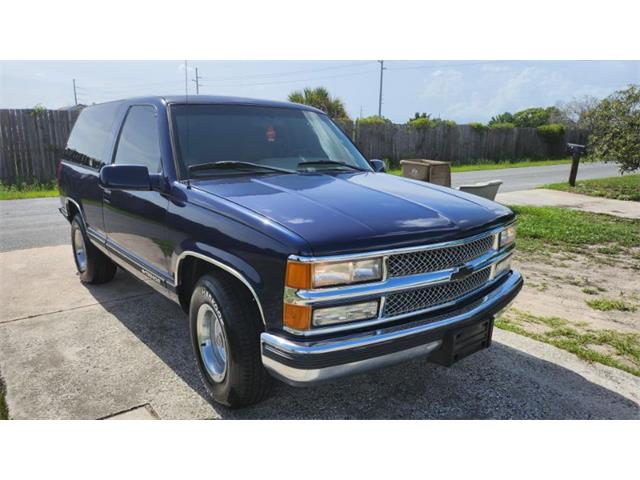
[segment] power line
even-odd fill
[[[269,82],[247,83],[233,83],[221,85],[213,85],[205,84],[202,86],[209,86],[218,88],[231,87],[256,86],[279,84],[293,83],[300,82],[311,82],[319,80],[334,78],[353,76],[375,73],[375,69],[362,72],[357,72],[346,74],[342,74],[327,76],[300,79],[280,81]]]
[[[492,64],[499,63],[503,63],[506,61],[499,60],[497,61],[489,61],[468,63],[436,65],[423,65],[403,67],[392,67],[387,69],[392,70],[400,70],[423,69],[434,69],[456,67],[462,67],[482,65]]]
[[[374,62],[368,61],[370,62],[355,62],[347,64],[330,66],[318,68],[283,72],[261,74],[249,75],[237,75],[224,77],[220,77],[210,80],[214,82],[240,79],[263,78],[267,78],[280,77],[290,75],[294,75],[302,73],[310,73],[314,72],[338,69],[369,65]]]

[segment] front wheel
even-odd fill
[[[74,259],[81,281],[85,283],[96,284],[105,283],[113,279],[117,269],[116,265],[106,256],[93,245],[89,241],[82,221],[77,214],[73,219],[71,225],[71,240],[73,251]]]
[[[191,337],[200,375],[208,392],[215,401],[233,408],[247,406],[258,402],[268,395],[272,381],[261,362],[259,338],[261,331],[261,323],[256,310],[243,290],[236,288],[233,280],[221,274],[205,274],[196,284],[191,299],[189,312]]]

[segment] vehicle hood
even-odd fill
[[[448,240],[476,233],[495,224],[510,220],[514,215],[509,209],[491,201],[455,190],[391,175],[371,172],[337,173],[274,174],[217,178],[192,182],[192,187],[235,203],[280,224],[306,240],[311,247],[314,256],[402,247]]]

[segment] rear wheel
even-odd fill
[[[191,337],[200,375],[208,392],[215,401],[233,408],[247,406],[258,402],[268,396],[272,380],[261,363],[259,338],[261,331],[261,322],[255,307],[243,290],[238,289],[234,281],[222,274],[204,274],[197,283],[192,294],[189,313]]]
[[[113,279],[117,269],[116,265],[105,255],[93,245],[89,242],[84,225],[80,216],[76,214],[71,223],[71,240],[74,259],[81,281],[85,283],[96,284],[105,283]]]

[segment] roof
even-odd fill
[[[168,96],[151,96],[139,97],[117,100],[118,101],[163,101],[169,104],[183,104],[187,103],[192,104],[247,105],[271,107],[288,108],[313,111],[319,113],[325,113],[320,110],[312,106],[288,102],[226,96],[200,95],[170,95]]]

